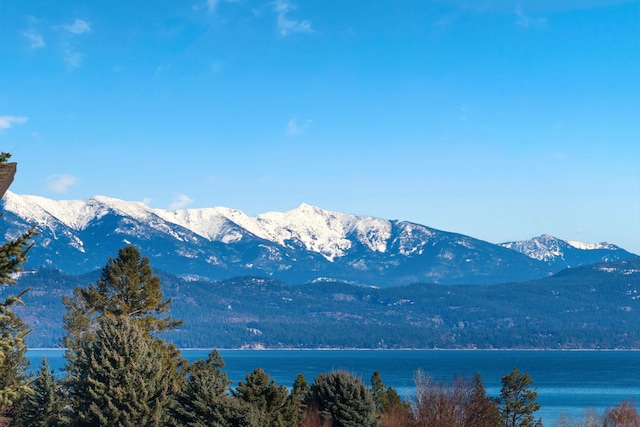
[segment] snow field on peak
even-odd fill
[[[398,251],[405,256],[410,256],[415,254],[420,255],[423,253],[424,247],[430,238],[434,236],[434,232],[423,226],[408,222],[403,221],[397,224],[403,229],[398,239]]]
[[[605,242],[599,243],[588,243],[576,241],[567,241],[565,242],[575,248],[585,250],[609,249],[614,249],[614,245]]]
[[[240,227],[261,238],[267,238],[263,234],[253,218],[248,216],[239,210],[221,207],[215,207],[213,208],[187,209],[183,210],[171,211],[160,209],[154,209],[153,212],[165,221],[181,226],[207,239],[214,241],[220,241],[224,243],[233,243],[242,239],[242,235],[233,225]]]
[[[564,259],[566,250],[572,248],[584,251],[588,251],[600,249],[611,250],[619,249],[615,246],[607,243],[588,243],[573,241],[562,240],[548,234],[545,234],[528,240],[504,243],[498,245],[520,252],[534,259],[547,262],[556,259]]]
[[[286,212],[271,212],[258,215],[257,221],[273,239],[269,239],[286,246],[286,241],[294,239],[303,244],[306,249],[321,254],[330,261],[343,256],[352,247],[352,243],[348,238],[348,234],[356,233],[359,241],[374,251],[384,252],[386,248],[386,243],[390,236],[390,222],[370,217],[360,217],[350,214],[328,211],[305,204]]]
[[[49,225],[51,217],[70,228],[77,230],[82,230],[91,219],[101,216],[99,211],[88,204],[87,201],[57,201],[38,196],[26,195],[17,195],[9,191],[7,191],[4,197],[6,210],[14,213],[30,222],[43,225]]]
[[[320,254],[330,261],[343,256],[351,249],[353,236],[366,247],[375,252],[385,252],[391,235],[391,222],[380,219],[329,211],[305,204],[285,212],[270,212],[251,217],[239,210],[222,207],[191,209],[173,211],[151,208],[141,202],[133,202],[102,196],[96,196],[88,200],[53,200],[38,196],[18,195],[8,192],[5,198],[5,208],[30,221],[48,227],[59,222],[76,231],[81,231],[93,220],[111,212],[142,222],[159,231],[172,234],[166,223],[177,225],[209,240],[230,243],[238,242],[248,233],[283,246],[290,246],[295,240],[306,249]]]
[[[129,202],[103,196],[96,196],[88,200],[53,200],[38,196],[24,195],[16,195],[8,191],[5,195],[5,209],[33,222],[47,226],[51,216],[61,223],[74,230],[79,231],[83,230],[91,220],[98,219],[107,214],[110,210],[122,215],[130,217],[140,221],[149,221],[151,214],[151,210],[141,202]]]

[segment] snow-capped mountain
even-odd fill
[[[550,235],[547,234],[524,241],[510,242],[499,244],[502,246],[522,253],[533,259],[539,260],[547,263],[555,269],[558,270],[565,268],[598,263],[608,261],[621,260],[633,257],[634,255],[615,245],[604,242],[602,243],[587,243],[562,240]]]
[[[75,275],[100,268],[126,244],[135,244],[144,255],[150,258],[152,266],[183,277],[204,277],[217,280],[240,275],[270,276],[293,284],[327,278],[380,286],[387,286],[417,282],[450,283],[491,283],[526,280],[546,276],[558,270],[543,259],[528,256],[508,246],[499,246],[467,236],[433,229],[419,224],[334,212],[303,204],[287,212],[270,212],[251,217],[238,210],[220,207],[171,211],[150,208],[140,202],[129,202],[102,196],[83,201],[58,201],[36,196],[18,195],[8,191],[1,202],[4,214],[0,220],[5,239],[12,238],[32,225],[40,232],[30,253],[27,267],[52,267]]]

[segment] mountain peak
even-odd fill
[[[316,206],[308,204],[304,202],[302,202],[295,208],[292,210],[302,209],[300,210],[315,209],[313,208],[318,209]]]
[[[294,214],[301,214],[308,215],[306,214],[320,215],[324,216],[329,215],[336,214],[336,212],[329,211],[313,205],[308,204],[303,202],[291,210],[287,211],[287,213]]]
[[[30,267],[47,266],[74,273],[83,273],[99,267],[104,260],[113,255],[112,251],[124,244],[134,244],[161,269],[179,275],[195,275],[216,280],[237,275],[261,275],[300,283],[323,277],[378,285],[401,284],[423,281],[442,283],[494,283],[540,277],[570,266],[629,257],[629,253],[611,245],[586,245],[586,249],[601,248],[605,250],[584,250],[585,244],[569,243],[549,235],[543,235],[528,241],[504,244],[510,251],[470,237],[429,228],[419,224],[330,211],[304,203],[286,212],[270,212],[251,217],[236,209],[217,207],[172,211],[151,208],[140,202],[130,202],[104,196],[96,196],[88,200],[52,200],[36,196],[22,196],[8,192],[0,202],[6,214],[0,218],[0,227],[9,234],[36,224],[40,233],[29,259]]]
[[[634,255],[614,245],[606,243],[586,243],[574,241],[568,241],[560,239],[548,234],[545,234],[528,240],[503,243],[499,245],[523,253],[531,258],[553,264],[568,266],[574,266],[588,264],[605,261],[623,259]],[[598,250],[605,250],[606,254],[601,254]]]

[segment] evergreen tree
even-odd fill
[[[506,427],[521,427],[542,426],[541,420],[535,420],[534,413],[541,407],[537,401],[537,392],[528,388],[533,384],[533,380],[527,373],[521,374],[515,366],[511,373],[502,377],[502,383],[500,399],[501,404],[500,413],[501,424]]]
[[[26,290],[15,296],[10,296],[0,302],[0,422],[10,416],[12,407],[15,401],[28,389],[25,380],[25,371],[28,366],[28,362],[25,355],[26,351],[25,337],[29,331],[27,325],[14,313],[13,308],[16,304],[22,304],[21,298],[28,291]],[[0,248],[0,288],[11,286],[16,284],[14,277],[22,270],[22,265],[27,261],[27,254],[33,245],[31,240],[36,234],[34,226],[16,238],[4,243]],[[3,151],[0,155],[0,164],[5,164],[11,156]]]
[[[252,405],[256,410],[263,414],[264,426],[279,427],[285,427],[291,425],[292,421],[288,417],[292,414],[287,409],[288,389],[283,385],[278,386],[270,377],[266,372],[259,368],[246,375],[245,382],[240,381],[233,394],[237,398]]]
[[[296,378],[293,384],[291,393],[290,395],[301,402],[305,400],[310,390],[310,387],[307,382],[303,374],[299,373]]]
[[[467,412],[467,419],[468,425],[476,427],[495,427],[500,425],[500,412],[493,399],[487,396],[480,374],[478,372],[474,379],[473,390],[471,394],[469,405]]]
[[[188,376],[184,387],[177,395],[171,409],[169,425],[177,427],[183,426],[202,427],[209,427],[227,425],[231,425],[242,418],[242,411],[241,405],[234,405],[228,393],[230,382],[222,370],[224,362],[219,352],[215,350],[208,355],[207,361],[195,361],[188,369]]]
[[[400,408],[401,407],[408,410],[411,408],[409,404],[405,402],[403,402],[395,388],[390,386],[386,388],[387,403],[387,407],[383,408],[384,413],[385,412]]]
[[[287,399],[287,418],[291,421],[291,425],[297,426],[304,420],[304,412],[306,408],[305,401],[308,395],[310,388],[303,374],[299,372],[294,382],[290,393]]]
[[[74,378],[82,374],[81,370],[86,368],[85,361],[76,359],[84,357],[79,353],[86,350],[96,338],[97,331],[101,329],[101,324],[106,317],[128,318],[150,342],[157,359],[161,365],[163,373],[169,377],[169,394],[173,395],[183,386],[185,361],[181,357],[179,350],[173,345],[157,337],[157,333],[179,326],[182,322],[173,320],[167,313],[170,307],[171,299],[164,300],[159,277],[153,274],[148,258],[143,258],[135,246],[127,246],[119,250],[117,259],[110,258],[102,271],[101,277],[95,285],[91,284],[87,287],[78,287],[73,290],[73,298],[63,297],[63,302],[67,309],[63,321],[66,333],[61,343],[68,348],[66,353],[68,376]]]
[[[390,386],[386,386],[383,382],[379,371],[375,370],[371,378],[371,393],[375,403],[377,415],[383,426],[405,426],[413,424],[413,415],[411,405],[402,401],[396,390]]]
[[[104,315],[99,318],[99,323],[93,340],[83,341],[82,346],[78,349],[77,356],[68,368],[69,377],[67,383],[72,406],[71,421],[73,426],[131,426],[160,426],[166,418],[165,414],[170,401],[169,395],[172,384],[171,372],[167,372],[163,359],[163,355],[158,353],[154,339],[138,324],[131,321],[128,317]]]
[[[0,424],[10,418],[14,403],[28,390],[25,371],[28,367],[26,356],[27,347],[25,341],[25,337],[29,331],[27,326],[12,310],[13,305],[22,303],[21,298],[26,291],[16,296],[10,296],[4,301],[0,303]]]
[[[377,412],[380,413],[384,412],[389,406],[389,402],[386,387],[382,381],[380,371],[376,370],[373,374],[371,378],[371,391],[376,407]]]
[[[145,331],[159,333],[180,326],[183,322],[173,320],[170,315],[162,316],[170,310],[171,298],[164,300],[159,277],[153,274],[148,258],[143,258],[135,246],[127,246],[119,250],[117,259],[109,258],[108,263],[103,269],[99,280],[85,288],[81,287],[74,289],[73,298],[63,297],[63,302],[67,309],[64,319],[64,326],[67,331],[62,344],[71,349],[84,338],[90,338],[95,325],[95,319],[101,315],[127,316],[141,326]]]
[[[30,386],[31,392],[26,394],[19,403],[16,418],[14,422],[17,427],[57,427],[65,424],[67,421],[63,415],[65,401],[60,385],[56,379],[45,357],[44,356],[38,372],[38,376],[31,382]]]
[[[373,427],[379,424],[376,414],[375,403],[369,389],[361,380],[344,371],[337,371],[327,374],[320,374],[315,378],[310,390],[308,402],[309,406],[317,408],[323,418],[331,420],[333,427]]]

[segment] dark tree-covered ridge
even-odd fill
[[[254,277],[240,277],[221,282],[186,281],[159,271],[165,296],[172,298],[171,315],[186,321],[178,330],[166,332],[166,338],[181,347],[245,348],[255,346],[271,348],[490,348],[607,349],[640,349],[640,259],[631,260],[574,268],[546,279],[531,282],[481,286],[475,285],[448,286],[429,284],[418,284],[394,288],[379,289],[334,282],[317,283],[291,286],[273,279]],[[21,317],[31,323],[38,320],[35,330],[27,338],[31,346],[48,347],[56,345],[62,333],[59,320],[64,312],[59,295],[71,296],[73,287],[98,279],[100,275],[76,277],[50,269],[20,277],[22,287],[30,286],[34,290],[25,296],[27,307],[18,307]]]

